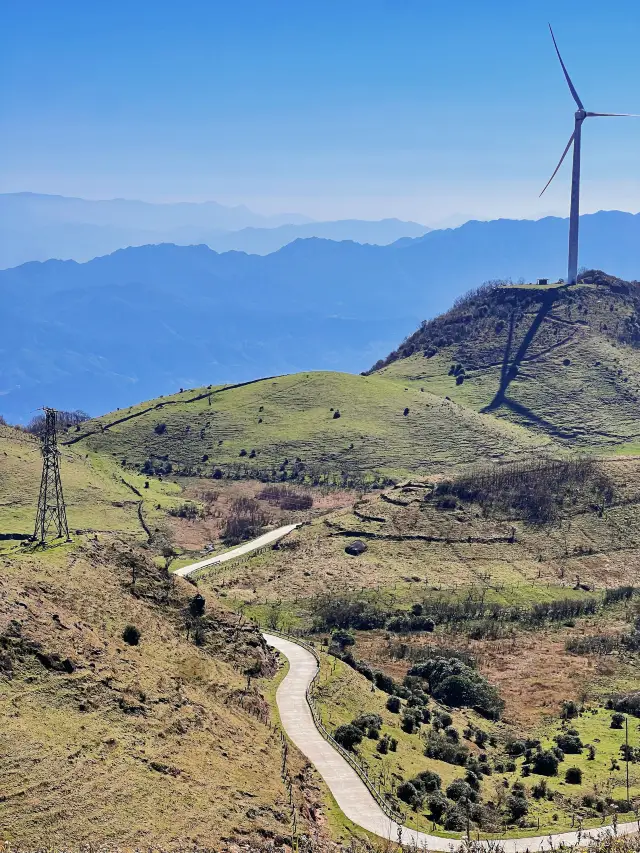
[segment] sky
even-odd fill
[[[260,213],[298,212],[316,219],[400,217],[438,226],[458,219],[568,215],[569,159],[543,198],[537,197],[556,165],[572,130],[574,106],[554,52],[546,22],[551,22],[573,81],[588,110],[640,113],[640,4],[635,0],[537,0],[438,0],[255,0],[170,0],[108,1],[0,0],[0,192],[28,191],[96,198],[123,197],[165,202],[182,200],[245,204]],[[583,135],[583,212],[607,209],[640,210],[640,118],[587,120]]]

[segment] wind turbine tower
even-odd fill
[[[623,114],[599,113],[586,111],[569,75],[558,48],[551,25],[549,26],[555,49],[571,93],[578,108],[575,113],[575,121],[574,130],[555,170],[539,196],[542,196],[559,170],[569,150],[573,144],[573,162],[571,192],[567,283],[571,285],[576,283],[578,267],[579,224],[581,148],[581,140],[582,126],[585,119],[589,117],[640,117],[633,114]]]

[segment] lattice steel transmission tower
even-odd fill
[[[57,445],[56,410],[45,407],[45,424],[44,431],[41,437],[41,447],[43,459],[43,468],[33,540],[42,544],[46,543],[48,533],[51,528],[55,528],[57,538],[64,538],[70,541],[66,512],[59,467],[59,459],[60,455]]]

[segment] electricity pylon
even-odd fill
[[[43,468],[33,540],[41,544],[45,545],[50,528],[56,529],[56,538],[64,538],[70,541],[66,512],[59,467],[59,459],[60,455],[57,445],[56,410],[45,407],[45,422],[44,431],[41,437],[41,448],[43,459]]]

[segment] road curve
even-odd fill
[[[300,524],[290,524],[278,528],[268,532],[251,541],[247,542],[221,554],[177,569],[173,574],[184,577],[200,569],[214,565],[218,565],[248,554],[275,542],[292,532]]]
[[[290,665],[289,672],[278,687],[276,700],[283,728],[291,740],[314,765],[326,783],[343,813],[355,824],[385,839],[397,842],[400,835],[403,844],[427,851],[453,851],[461,849],[461,841],[437,837],[397,824],[384,813],[358,775],[316,728],[306,697],[306,691],[317,670],[317,663],[311,652],[294,642],[263,631],[266,642],[286,657]],[[505,853],[529,853],[557,848],[559,844],[586,844],[591,840],[610,833],[612,828],[602,827],[583,831],[581,835],[573,831],[560,834],[513,839],[499,839]],[[618,824],[618,835],[629,834],[638,831],[638,822]]]

